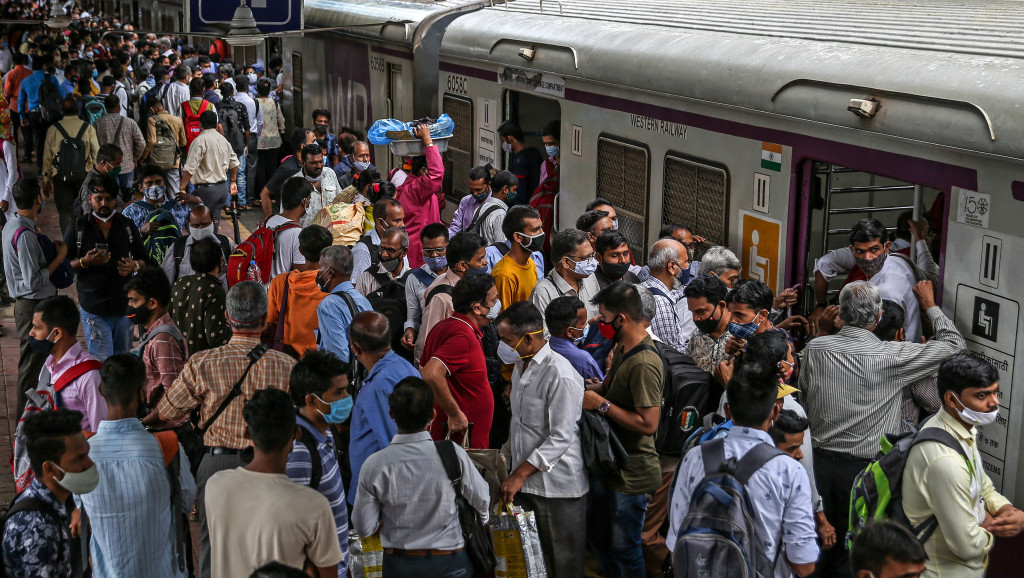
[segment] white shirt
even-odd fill
[[[882,298],[895,302],[903,308],[905,319],[904,327],[907,341],[919,342],[921,334],[919,304],[912,290],[917,282],[915,275],[907,263],[900,258],[889,255],[883,265],[881,270],[867,280],[878,288]],[[831,251],[819,259],[815,266],[815,272],[820,272],[827,281],[831,281],[836,276],[850,271],[856,263],[853,252],[847,247]],[[938,272],[925,241],[917,241],[917,266],[926,272]]]
[[[510,398],[512,415],[509,442],[512,457],[511,472],[525,461],[540,470],[526,479],[520,491],[547,498],[578,498],[590,491],[583,460],[578,422],[581,416],[583,396],[585,388],[583,379],[566,358],[555,352],[547,343],[530,359],[517,361],[513,371]]]
[[[769,560],[775,559],[780,543],[785,542],[785,552],[778,556],[774,574],[776,578],[788,578],[794,575],[785,560],[797,564],[817,562],[819,554],[816,530],[813,517],[810,485],[805,469],[789,456],[781,456],[772,459],[751,476],[746,486],[746,492],[752,503],[755,517],[759,520],[760,539],[765,540],[764,551]],[[683,522],[689,509],[690,496],[704,477],[704,468],[700,445],[687,453],[680,464],[676,485],[670,504],[669,525],[666,542],[673,549]],[[764,443],[774,446],[772,439],[765,431],[735,425],[725,438],[725,458],[741,457],[757,444]]]
[[[242,103],[246,107],[250,124],[249,130],[254,137],[263,131],[264,121],[261,108],[257,104],[253,98],[247,93],[241,93],[236,91],[234,98],[238,102]]]
[[[333,170],[326,169],[321,172],[322,177],[320,183],[321,188],[318,192],[314,186],[310,196],[310,204],[302,218],[299,221],[300,225],[304,228],[312,224],[316,216],[321,209],[334,203],[336,197],[342,189]],[[302,169],[292,177],[300,177],[305,178]]]
[[[411,434],[396,434],[388,447],[373,454],[365,461],[360,472],[351,524],[359,535],[368,536],[378,532],[384,548],[456,550],[465,546],[456,508],[454,490],[428,431]],[[455,447],[463,474],[461,490],[463,495],[487,523],[490,496],[489,487],[461,447]]]
[[[174,116],[182,117],[182,104],[191,98],[188,85],[178,81],[172,81],[169,84],[164,95],[164,106],[167,111]]]
[[[0,161],[0,201],[8,201],[8,209],[6,213],[9,221],[12,218],[17,209],[13,196],[13,186],[19,179],[19,167],[17,158],[15,145],[9,140],[4,139],[0,141],[0,148],[2,148],[3,157]]]
[[[294,227],[277,233],[274,240],[274,255],[270,277],[272,279],[283,273],[291,270],[295,264],[302,264],[306,262],[299,250],[299,235],[301,231],[301,227]],[[292,223],[296,222],[279,215],[273,215],[267,221],[267,227],[273,229],[286,223]]]

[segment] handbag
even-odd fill
[[[478,471],[488,485],[490,492],[490,506],[501,503],[501,485],[507,479],[509,471],[508,459],[497,449],[473,449],[468,447],[472,434],[473,425],[471,422],[467,431],[463,437],[462,446]],[[452,434],[448,433],[445,440],[450,440]]]
[[[460,524],[465,543],[465,549],[474,569],[474,574],[479,575],[489,573],[495,569],[496,563],[489,533],[476,510],[463,495],[461,486],[463,473],[457,454],[455,443],[449,440],[434,442],[455,493],[455,501]]]
[[[629,456],[609,423],[605,417],[593,410],[582,411],[582,416],[579,423],[581,443],[583,452],[584,464],[590,473],[600,475],[611,475],[619,471],[629,461]]]

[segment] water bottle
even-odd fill
[[[251,260],[247,270],[247,275],[246,279],[262,283],[262,276],[260,268],[255,261],[256,260]]]

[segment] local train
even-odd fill
[[[1024,284],[1024,270],[1012,267],[1012,254],[1024,250],[1024,105],[1024,46],[1018,38],[1024,19],[1019,2],[919,0],[904,2],[832,0],[767,1],[675,0],[633,4],[603,0],[439,0],[433,1],[305,0],[305,27],[346,27],[338,31],[282,38],[278,47],[284,59],[286,88],[294,90],[289,121],[308,127],[312,109],[326,108],[333,112],[332,130],[348,125],[364,131],[378,118],[411,119],[448,113],[457,126],[446,154],[445,194],[454,202],[468,192],[467,171],[475,165],[507,163],[495,131],[503,119],[517,119],[531,144],[540,147],[540,129],[551,120],[560,120],[562,165],[556,224],[567,228],[597,195],[613,201],[621,226],[640,259],[665,223],[684,222],[713,242],[731,246],[742,259],[744,276],[761,279],[777,290],[801,284],[806,290],[802,305],[809,313],[814,261],[829,249],[845,246],[850,225],[868,215],[894,227],[899,212],[930,213],[940,223],[934,245],[940,269],[939,294],[944,311],[954,317],[972,352],[1000,368],[1002,400],[998,422],[980,430],[986,470],[1002,493],[1017,503],[1024,501],[1024,461],[1020,460],[1024,387],[1015,371]],[[157,0],[142,28],[180,23],[181,3]],[[389,168],[397,162],[385,147],[375,147],[376,165]]]

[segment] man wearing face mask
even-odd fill
[[[688,274],[689,267],[688,254],[684,246],[672,238],[658,240],[652,246],[647,260],[651,276],[643,283],[654,295],[658,310],[652,321],[651,329],[660,340],[681,352],[685,352],[691,336],[696,329],[689,311],[685,306],[681,277]]]
[[[545,311],[544,321],[550,334],[549,343],[552,350],[566,358],[589,386],[599,383],[604,380],[604,373],[591,355],[580,348],[580,344],[585,340],[590,330],[583,302],[573,296],[563,296],[555,299],[549,303]]]
[[[388,399],[397,383],[408,377],[419,378],[419,373],[412,364],[401,357],[391,347],[391,332],[386,315],[376,312],[364,312],[356,315],[350,329],[352,352],[361,367],[366,370],[366,375],[353,408],[349,444],[349,454],[352,474],[348,502],[354,504],[362,465],[370,455],[387,447],[397,432],[397,424],[390,416]]]
[[[638,285],[641,281],[633,271],[634,266],[630,264],[632,256],[626,237],[617,231],[613,230],[604,232],[596,239],[595,248],[599,266],[595,273],[595,277],[601,290],[616,281],[621,280]]]
[[[296,363],[289,378],[289,391],[297,409],[297,423],[301,430],[301,437],[295,441],[287,460],[286,474],[293,482],[316,489],[328,500],[337,528],[337,538],[344,557],[336,570],[338,578],[347,577],[348,531],[348,515],[345,489],[339,464],[339,453],[331,426],[347,421],[352,411],[354,401],[349,392],[349,365],[328,352],[314,350],[307,353]],[[313,478],[318,470],[320,474],[318,481]],[[314,467],[314,460],[319,462],[319,468]],[[357,479],[353,469],[353,480]]]
[[[378,248],[383,234],[387,229],[404,227],[405,221],[405,212],[402,205],[396,200],[392,198],[382,198],[373,205],[374,227],[368,234],[362,236],[352,249],[353,261],[353,277],[358,280],[364,271],[374,271],[380,262],[380,258]],[[403,259],[403,268],[409,268],[408,254]]]
[[[526,145],[524,132],[518,123],[510,119],[501,123],[498,128],[498,136],[501,142],[502,151],[508,155],[508,170],[514,174],[518,181],[518,190],[522,191],[522,195],[531,195],[539,186],[541,166],[544,160],[540,152],[534,147]],[[522,199],[517,196],[509,200],[511,204],[527,203],[530,199]]]
[[[750,279],[743,279],[738,281],[732,291],[727,294],[726,301],[730,316],[728,327],[731,337],[726,346],[726,353],[730,355],[738,354],[744,348],[746,339],[752,335],[773,329],[773,325],[769,319],[769,315],[774,298],[774,294],[768,286],[762,282]]]
[[[978,448],[978,428],[993,424],[1000,415],[999,371],[988,362],[966,353],[959,353],[943,361],[938,370],[938,389],[943,401],[942,410],[924,423],[920,434],[943,432],[947,441],[940,443],[918,443],[910,450],[903,476],[903,506],[908,519],[914,528],[935,516],[939,526],[924,545],[928,558],[925,562],[926,575],[983,577],[995,537],[1008,538],[1018,535],[1024,527],[1024,512],[1012,506],[1008,500],[997,492],[985,470]]]
[[[322,292],[329,294],[319,305],[317,311],[318,322],[317,337],[318,349],[332,352],[345,362],[349,362],[351,358],[348,336],[349,327],[355,315],[362,311],[371,311],[372,307],[368,300],[356,290],[351,281],[351,275],[353,259],[351,250],[346,246],[335,245],[325,249],[321,254],[320,265],[316,281]]]
[[[333,171],[324,170],[324,152],[317,143],[303,146],[300,155],[302,166],[300,170],[294,177],[302,177],[309,183],[312,189],[308,209],[299,222],[303,228],[311,224],[319,211],[335,202],[335,198],[341,190],[336,176]]]
[[[75,200],[81,190],[84,181],[79,179],[71,180],[69,168],[83,169],[88,176],[97,161],[97,153],[99,149],[95,128],[79,118],[77,114],[77,100],[73,98],[65,98],[63,105],[63,118],[51,126],[46,135],[41,175],[44,189],[47,196],[52,195],[57,207],[62,231],[66,229],[73,218]],[[58,167],[54,161],[65,138],[80,139],[83,144],[84,167]],[[8,173],[10,178],[16,178],[17,170]]]
[[[422,267],[412,270],[411,274],[406,280],[406,308],[407,312],[402,339],[402,346],[409,351],[414,350],[420,328],[423,314],[423,301],[427,287],[440,275],[445,273],[448,269],[447,259],[448,229],[441,223],[434,223],[426,226],[420,234],[425,263]]]
[[[815,478],[828,522],[837,529],[848,525],[850,491],[855,477],[877,453],[877,441],[883,434],[901,432],[901,396],[907,385],[934,372],[945,359],[964,350],[966,343],[952,322],[935,303],[932,283],[920,281],[913,290],[935,330],[935,339],[925,344],[914,342],[882,342],[872,333],[882,314],[882,301],[879,290],[870,283],[859,281],[845,286],[839,295],[839,317],[844,325],[837,334],[813,339],[805,349],[798,384],[815,439]],[[845,545],[841,540],[836,546],[826,552],[822,561],[824,576],[850,576]],[[865,411],[865,400],[871,400],[869,411]]]
[[[539,277],[538,268],[531,258],[532,253],[538,252],[543,247],[545,238],[540,217],[537,211],[527,206],[518,206],[510,211],[502,224],[504,231],[503,236],[511,241],[511,247],[491,271],[498,289],[498,294],[503,304],[508,304],[528,300],[538,282]]]
[[[337,137],[329,132],[329,127],[331,119],[331,113],[326,109],[318,109],[313,111],[312,115],[313,127],[317,144],[319,144],[325,155],[325,165],[328,167],[333,167],[339,163],[339,149]]]
[[[455,287],[452,295],[453,311],[452,316],[438,323],[430,332],[419,360],[423,379],[434,392],[436,416],[430,429],[433,439],[442,441],[449,432],[457,443],[461,443],[464,435],[470,435],[469,447],[482,449],[489,448],[490,430],[494,413],[494,396],[489,382],[482,343],[483,334],[481,329],[497,317],[501,307],[492,277],[485,274],[471,274],[462,278]]]
[[[198,203],[187,212],[187,234],[175,240],[164,256],[161,266],[172,285],[182,278],[196,273],[191,263],[191,253],[193,245],[200,240],[209,238],[215,240],[219,244],[225,264],[234,248],[232,241],[225,235],[214,233],[213,226],[213,217],[208,207]],[[218,274],[225,291],[227,290],[226,276],[222,266]]]
[[[516,205],[509,208],[504,217],[502,224],[503,232],[507,230],[515,231],[516,223],[521,223],[523,219],[534,218],[540,218],[539,213],[531,207],[526,205]],[[511,237],[509,233],[505,232],[505,240],[487,245],[485,250],[488,268],[493,274],[493,269],[504,256],[508,254],[512,247]],[[545,259],[544,255],[540,250],[532,252],[529,257],[535,267],[538,280],[544,276]],[[546,232],[544,238],[544,245],[550,245]]]
[[[178,198],[168,198],[164,171],[155,165],[146,165],[142,172],[141,186],[143,198],[122,208],[122,214],[131,220],[145,237],[158,232],[160,226],[173,223],[181,234],[187,232],[187,224],[190,207],[202,204],[201,200],[198,196],[179,193]],[[162,262],[165,253],[161,252],[150,256]],[[171,238],[164,249],[175,241]]]
[[[517,504],[535,513],[546,566],[552,577],[583,577],[586,542],[586,495],[590,488],[585,471],[578,422],[581,418],[584,387],[583,380],[567,359],[556,353],[544,338],[544,318],[530,302],[522,301],[510,305],[495,321],[500,338],[498,353],[504,363],[514,364],[510,394],[512,417],[510,435],[507,444],[511,457],[511,473],[501,487],[503,502]]]
[[[92,209],[89,214],[75,220],[65,233],[64,242],[68,249],[67,256],[76,273],[76,285],[83,323],[86,327],[85,336],[91,354],[102,360],[111,355],[129,351],[131,344],[131,323],[124,317],[127,302],[123,288],[129,277],[147,265],[147,253],[138,230],[130,220],[114,210],[116,203],[116,181],[109,177],[103,177],[90,183],[90,201]]]
[[[120,189],[117,179],[121,171],[123,156],[121,149],[113,144],[107,144],[98,148],[93,167],[87,174],[78,192],[77,200],[72,207],[72,218],[77,218],[84,214],[88,214],[91,209],[89,201],[89,186],[95,180],[102,177],[111,177],[115,184],[110,190],[115,199],[119,198]]]
[[[579,297],[587,308],[588,319],[598,316],[598,306],[591,301],[600,289],[593,275],[597,268],[597,261],[590,241],[586,233],[577,229],[569,228],[561,231],[553,238],[551,254],[553,269],[537,283],[529,300],[540,310],[544,310],[553,299],[565,295],[573,295]]]
[[[882,223],[874,219],[863,219],[855,224],[849,234],[850,246],[829,252],[818,260],[815,267],[815,291],[816,307],[810,318],[812,322],[817,321],[827,304],[827,293],[830,281],[842,274],[847,273],[845,284],[858,280],[867,280],[877,286],[883,298],[898,303],[906,311],[904,324],[907,340],[917,342],[921,335],[920,311],[913,290],[920,272],[927,278],[936,281],[938,269],[931,255],[926,241],[928,224],[924,221],[910,221],[910,227],[916,249],[916,263],[892,250],[887,231]]]
[[[469,172],[468,177],[469,194],[465,195],[460,201],[448,230],[450,237],[468,228],[473,221],[477,211],[491,195],[492,168],[490,165],[473,167]]]
[[[550,240],[554,232],[554,211],[555,201],[560,190],[560,151],[559,147],[560,131],[560,123],[557,119],[548,123],[542,131],[542,140],[548,157],[542,165],[537,189],[530,192],[529,205],[540,213],[543,224],[543,229],[547,236],[547,241],[543,251],[550,251]]]
[[[589,239],[592,244],[596,244],[598,237],[605,232],[615,230],[615,224],[612,220],[610,215],[607,211],[601,210],[591,210],[582,214],[576,221],[576,228],[587,233]]]
[[[36,412],[25,419],[23,434],[27,442],[28,455],[35,478],[24,492],[18,495],[7,515],[3,536],[3,564],[8,576],[25,577],[50,576],[72,576],[78,561],[72,558],[72,549],[71,514],[75,509],[71,494],[87,494],[95,489],[99,482],[99,472],[89,456],[90,447],[81,430],[82,414],[77,411],[62,409]]]
[[[423,297],[423,312],[421,326],[415,343],[414,360],[421,359],[426,340],[434,327],[441,321],[450,317],[453,311],[452,294],[457,283],[468,274],[486,274],[486,256],[482,239],[473,233],[463,232],[451,238],[447,246],[447,271],[438,274],[437,278],[426,288]]]
[[[727,359],[726,345],[732,337],[728,330],[731,319],[731,315],[726,302],[728,290],[724,283],[715,276],[705,275],[693,279],[684,290],[684,295],[696,329],[685,351],[703,371],[712,372],[721,363]]]
[[[368,297],[392,281],[396,281],[404,285],[404,278],[409,274],[409,269],[406,263],[409,242],[408,235],[404,228],[388,228],[381,236],[381,240],[378,246],[378,253],[379,263],[376,269],[368,269],[361,274],[356,281],[355,288],[361,294]]]
[[[465,230],[481,235],[487,245],[504,242],[508,239],[501,228],[509,207],[506,200],[515,195],[517,184],[515,177],[508,171],[499,171],[492,177],[490,185],[491,193],[480,206],[476,209],[471,223]]]
[[[359,174],[368,170],[376,170],[376,168],[371,162],[371,155],[369,145],[365,142],[357,139],[352,145],[351,154],[344,156],[334,165],[333,170],[341,187],[345,188],[351,185]]]

